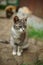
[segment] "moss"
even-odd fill
[[[43,61],[42,63],[39,59],[35,64],[36,65],[43,65]]]
[[[38,38],[39,39],[43,39],[43,30],[37,30],[31,27],[32,28],[29,28],[27,29],[28,37]]]

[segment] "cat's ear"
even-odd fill
[[[25,23],[27,20],[27,18],[24,18]]]
[[[19,20],[19,17],[18,16],[14,16],[14,21],[15,25]]]

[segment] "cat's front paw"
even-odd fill
[[[16,52],[14,51],[11,53],[14,55],[16,55]]]
[[[20,56],[21,56],[21,52],[17,52],[17,55]]]

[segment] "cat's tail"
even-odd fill
[[[0,39],[0,43],[10,44],[9,43],[9,41],[8,40],[4,40]]]

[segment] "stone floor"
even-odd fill
[[[12,53],[12,48],[10,44],[2,43],[0,41],[0,65],[19,65],[23,64],[30,65],[36,65],[34,63],[36,62],[37,58],[41,59],[43,62],[43,57],[42,59],[43,55],[43,42],[42,41],[37,43],[37,45],[34,44],[35,40],[33,39],[29,39],[29,48],[24,50],[23,54],[21,54],[23,55],[19,57],[17,56],[13,56]],[[4,14],[2,14],[2,15],[0,18],[0,40],[8,40],[9,42],[10,34],[10,29],[12,25],[12,19],[7,19],[6,17],[4,18],[1,18],[2,17],[3,16],[4,17]],[[31,44],[30,45],[30,43],[31,43]],[[41,43],[41,44],[40,45],[40,43]]]

